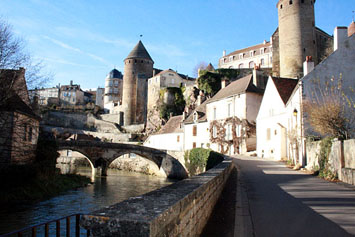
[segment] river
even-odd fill
[[[168,185],[176,181],[164,178],[117,170],[109,169],[107,177],[95,177],[94,183],[82,188],[76,190],[72,190],[47,200],[33,204],[10,207],[0,207],[0,235],[29,226],[34,225],[77,213],[87,213],[122,201],[131,197],[140,195],[160,188]],[[92,169],[88,168],[80,167],[78,174],[86,175],[90,177]]]

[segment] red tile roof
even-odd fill
[[[282,100],[284,103],[285,104],[286,104],[292,94],[293,91],[297,85],[299,80],[297,79],[282,78],[276,77],[272,77],[272,79]]]

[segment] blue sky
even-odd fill
[[[192,75],[194,67],[201,61],[210,62],[216,67],[223,50],[229,52],[268,40],[277,27],[277,17],[276,0],[149,0],[51,0],[0,0],[0,16],[13,26],[14,33],[23,38],[27,44],[27,50],[38,60],[43,61],[49,71],[54,74],[54,78],[50,85],[67,84],[72,80],[83,88],[95,88],[104,86],[104,79],[109,71],[115,67],[123,73],[123,61],[140,38],[139,35],[143,34],[142,41],[155,62],[154,67],[161,69],[172,68],[180,73]],[[335,26],[348,26],[352,19],[352,12],[355,8],[355,0],[317,0],[316,5],[316,25],[331,35]]]

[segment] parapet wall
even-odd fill
[[[133,197],[125,201],[97,211],[87,215],[83,215],[80,222],[81,226],[89,230],[91,236],[194,236],[198,236],[202,231],[209,218],[216,203],[234,167],[231,158],[223,162],[214,168],[204,173],[173,184],[138,197]]]

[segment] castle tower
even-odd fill
[[[147,79],[152,77],[153,71],[153,66],[154,62],[140,40],[124,61],[123,93],[122,102],[124,117],[124,125],[140,124],[144,123],[146,119],[147,109]]]
[[[288,78],[301,78],[303,75],[303,71],[302,66],[307,56],[312,56],[313,61],[317,62],[316,38],[314,29],[315,25],[314,6],[316,0],[279,0],[277,5],[279,22],[279,43],[280,65],[280,76]]]

